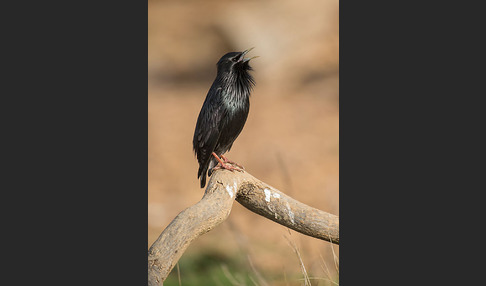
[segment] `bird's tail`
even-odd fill
[[[200,187],[203,189],[206,183],[206,175],[208,167],[209,164],[204,164],[199,167],[198,174],[198,178],[200,178]]]
[[[200,187],[203,188],[205,187],[206,181],[206,174],[204,174],[200,179]]]
[[[200,184],[201,188],[204,188],[206,184],[206,175],[211,176],[212,170],[216,164],[216,160],[213,158],[211,158],[208,163],[204,164],[199,167],[198,174],[198,178],[200,178]],[[208,170],[209,168],[209,172],[208,174]]]

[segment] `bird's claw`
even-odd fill
[[[232,165],[234,165],[243,170],[245,170],[245,168],[237,163],[229,160],[230,159],[228,159],[223,155],[220,156],[224,163],[228,163]]]
[[[234,171],[243,172],[244,170],[243,168],[239,168],[238,164],[237,167],[232,166],[232,164],[231,163],[225,164],[218,163],[213,169],[214,170],[220,169],[224,169],[229,170],[233,172]]]

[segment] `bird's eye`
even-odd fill
[[[234,62],[237,62],[238,61],[238,57],[236,57],[232,58],[233,63]]]

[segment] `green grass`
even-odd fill
[[[323,259],[321,267],[326,274],[318,277],[311,274],[307,276],[306,272],[298,272],[289,273],[285,271],[277,273],[263,273],[260,271],[252,268],[251,261],[244,255],[227,254],[220,250],[214,248],[195,253],[187,253],[180,258],[179,265],[174,268],[164,282],[164,286],[204,286],[208,285],[217,286],[236,285],[247,286],[262,285],[260,286],[277,285],[293,286],[298,285],[329,286],[339,286],[339,276],[330,277],[332,268],[339,269],[338,264],[334,265],[326,265]],[[299,256],[295,263],[300,264],[303,269],[303,263],[300,257],[299,252],[295,245],[291,245]],[[335,262],[339,263],[337,257]]]
[[[219,252],[203,252],[196,255],[183,255],[179,261],[180,279],[181,285],[201,286],[210,285],[255,285],[251,280],[256,281],[253,274],[249,271],[247,266],[235,257],[231,257]],[[164,283],[165,286],[179,286],[179,281],[177,265],[168,276]]]

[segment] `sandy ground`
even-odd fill
[[[246,125],[227,156],[245,167],[249,173],[310,206],[339,215],[339,130],[338,1],[303,1],[298,7],[290,1],[246,2],[237,1],[227,5],[220,1],[190,1],[183,4],[173,1],[149,1],[148,116],[148,240],[149,246],[173,218],[183,209],[196,203],[204,194],[197,179],[197,162],[192,150],[192,138],[198,113],[216,72],[215,64],[224,53],[256,46],[252,54],[261,56],[252,63],[257,84],[252,94],[250,112]],[[327,277],[325,266],[329,267],[331,274],[337,275],[330,243],[301,235],[251,212],[235,202],[230,218],[212,231],[199,238],[188,249],[184,255],[208,249],[237,254],[242,252],[248,254],[258,271],[265,273],[300,273],[298,259],[285,237],[289,237],[298,247],[305,265],[312,276]],[[339,246],[334,246],[335,254],[339,255]],[[214,17],[216,12],[225,17]]]

